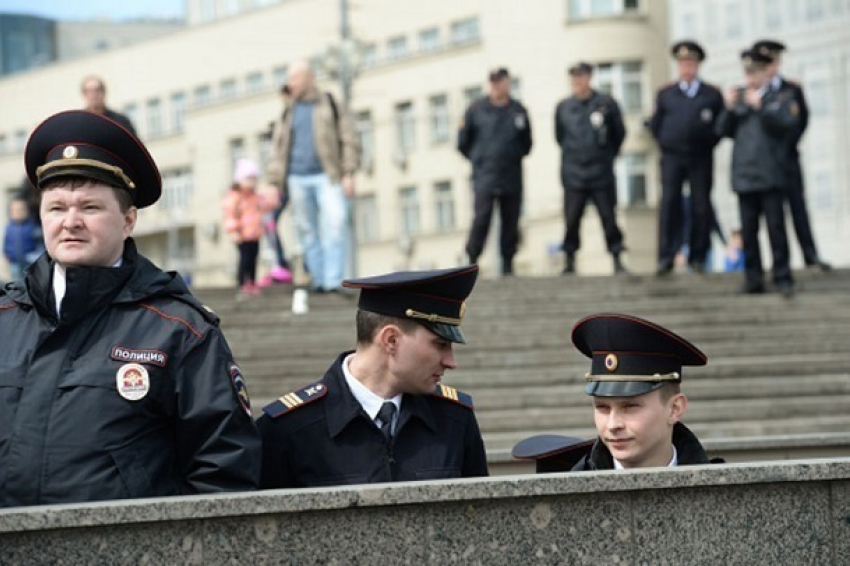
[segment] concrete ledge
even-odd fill
[[[846,459],[737,464],[656,470],[527,476],[200,496],[0,510],[0,562],[4,564],[57,563],[184,563],[188,564],[249,563],[334,564],[408,563],[413,564],[480,563],[484,564],[553,563],[740,563],[755,564],[850,563],[850,457]]]

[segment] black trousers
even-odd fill
[[[659,241],[658,258],[659,264],[672,265],[676,255],[683,243],[682,195],[684,182],[688,180],[691,197],[690,201],[691,229],[688,236],[690,253],[689,261],[690,265],[704,265],[710,245],[710,236],[714,221],[711,200],[711,192],[713,181],[713,152],[704,155],[682,156],[663,152],[660,163],[662,186],[662,194],[659,215]]]
[[[256,279],[257,262],[259,250],[259,241],[246,241],[238,243],[239,259],[237,278],[239,287],[248,282],[254,282]]]
[[[792,284],[793,280],[790,267],[788,242],[785,225],[783,191],[776,189],[767,191],[748,193],[738,193],[746,277],[746,283],[749,288],[756,288],[764,285],[764,273],[758,236],[761,216],[765,216],[773,261],[772,274],[774,283],[780,285]]]
[[[568,188],[564,188],[564,215],[566,228],[563,246],[564,252],[568,255],[573,255],[580,247],[580,225],[587,202],[592,201],[598,212],[604,233],[608,251],[614,254],[619,254],[623,249],[623,235],[616,222],[615,209],[616,187],[610,186],[591,190]]]
[[[818,263],[819,258],[813,237],[805,200],[803,177],[799,157],[791,159],[787,192],[787,200],[791,214],[795,233],[807,265]]]
[[[466,246],[466,251],[470,258],[477,260],[480,256],[485,245],[491,222],[494,204],[498,200],[501,227],[500,242],[500,251],[502,259],[510,261],[516,253],[519,241],[519,230],[518,225],[522,201],[522,193],[500,194],[475,191],[474,196],[474,216]]]

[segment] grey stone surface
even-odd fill
[[[0,564],[380,564],[850,564],[850,458],[831,460],[740,464],[633,471],[542,475],[201,496],[0,510]]]

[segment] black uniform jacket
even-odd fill
[[[261,448],[258,434],[251,418],[244,382],[220,330],[217,317],[198,304],[178,275],[164,273],[137,253],[132,239],[125,241],[124,263],[118,268],[68,267],[61,317],[57,321],[52,288],[53,263],[46,253],[30,268],[24,282],[8,284],[0,294],[0,340],[4,346],[0,362],[0,507],[255,489],[259,482]]]
[[[277,403],[268,405],[257,422],[263,441],[263,460],[262,487],[268,489],[290,487],[304,487],[484,476],[488,475],[486,456],[478,425],[472,408],[436,395],[403,396],[395,434],[389,444],[352,394],[345,380],[341,364],[350,351],[340,355],[320,381],[282,398],[299,398],[290,410]]]
[[[724,106],[723,96],[719,89],[702,81],[694,97],[690,99],[681,89],[677,81],[659,89],[656,98],[655,111],[649,122],[650,130],[664,153],[688,157],[704,155],[711,157],[713,149],[720,139],[715,130],[716,121]]]
[[[802,87],[799,83],[785,79],[784,77],[780,77],[780,91],[785,90],[790,91],[792,97],[797,104],[799,111],[799,119],[797,125],[794,129],[791,144],[792,142],[791,154],[793,158],[799,159],[798,146],[805,131],[808,125],[809,117],[809,111]]]
[[[607,95],[594,91],[588,99],[583,100],[573,96],[561,101],[555,109],[555,137],[562,151],[561,177],[563,186],[570,189],[608,189],[615,183],[614,168],[614,161],[625,138],[626,132],[619,107],[614,99]]]
[[[677,452],[678,466],[695,465],[722,462],[722,460],[709,460],[702,445],[694,434],[682,423],[676,423],[673,428],[672,443],[675,447]],[[611,470],[615,469],[613,458],[610,452],[601,440],[597,439],[589,453],[582,458],[571,470],[576,471]]]
[[[801,110],[790,89],[776,91],[768,89],[762,98],[760,110],[755,110],[743,102],[743,90],[739,91],[739,101],[733,110],[724,109],[717,122],[717,133],[734,139],[731,173],[733,191],[740,193],[749,193],[785,189],[787,186],[792,158],[791,154],[800,120]]]
[[[516,194],[522,192],[523,185],[521,159],[530,152],[532,145],[531,126],[527,111],[518,101],[511,99],[506,106],[496,106],[491,103],[488,96],[474,102],[466,111],[458,136],[458,149],[472,164],[473,189],[477,192],[500,194]]]

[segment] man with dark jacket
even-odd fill
[[[478,272],[477,265],[458,268],[419,272],[403,272],[346,281],[345,286],[360,289],[356,350],[340,354],[320,381],[283,396],[266,407],[257,422],[263,439],[263,488],[303,487],[484,476],[488,474],[485,450],[469,395],[440,383],[445,371],[456,368],[452,344],[466,342],[459,326],[465,312],[465,300],[472,289]]]
[[[484,248],[492,216],[494,202],[498,200],[501,224],[500,247],[502,262],[502,273],[508,275],[513,273],[513,258],[517,250],[519,239],[518,223],[521,209],[523,188],[522,159],[530,152],[532,145],[532,134],[528,113],[521,103],[510,97],[511,79],[507,69],[501,68],[490,73],[490,94],[472,103],[465,113],[458,135],[458,150],[471,162],[474,194],[474,216],[466,246],[466,250],[470,263],[476,263]]]
[[[789,158],[789,179],[787,185],[787,202],[790,210],[794,228],[806,266],[827,271],[831,270],[831,265],[823,261],[818,254],[811,227],[805,200],[803,176],[798,146],[808,124],[809,112],[801,85],[782,76],[779,71],[782,55],[785,50],[785,44],[774,40],[760,40],[754,44],[752,49],[772,58],[772,62],[766,67],[771,91],[789,90],[799,109],[799,124],[794,130]]]
[[[102,115],[116,122],[128,130],[135,135],[137,134],[132,123],[128,117],[108,107],[105,102],[106,94],[106,87],[104,82],[99,76],[89,75],[82,80],[81,89],[85,105],[85,110]]]
[[[677,62],[679,79],[658,90],[655,111],[649,122],[649,127],[661,150],[662,194],[659,213],[659,241],[657,275],[666,275],[672,271],[675,258],[683,243],[683,214],[682,197],[684,181],[689,183],[691,224],[688,261],[692,270],[701,273],[705,271],[705,260],[710,247],[710,235],[715,222],[711,198],[711,191],[713,180],[713,150],[720,139],[715,132],[715,122],[723,106],[723,96],[717,88],[701,80],[698,75],[699,65],[705,58],[705,50],[694,41],[681,41],[672,46],[672,54]]]
[[[580,226],[582,215],[589,199],[593,202],[598,212],[604,232],[608,251],[612,254],[615,273],[625,272],[620,256],[624,249],[622,233],[616,222],[616,181],[614,171],[614,161],[625,138],[626,132],[619,107],[613,98],[592,89],[590,85],[592,69],[590,64],[581,62],[569,68],[573,95],[559,103],[555,112],[555,137],[562,151],[561,176],[564,193],[565,238],[563,244],[565,255],[564,275],[575,273],[575,254],[580,246]]]
[[[791,272],[784,214],[784,201],[788,182],[792,148],[800,120],[800,107],[789,89],[777,91],[770,88],[767,78],[767,66],[771,61],[770,57],[760,52],[749,49],[742,52],[741,57],[746,75],[746,86],[730,89],[725,96],[726,107],[718,119],[717,133],[734,139],[731,173],[733,190],[738,194],[745,262],[746,280],[742,293],[763,293],[765,288],[760,246],[758,237],[760,217],[765,216],[773,260],[773,280],[775,288],[786,297],[793,295],[793,280]]]
[[[47,252],[28,270],[25,281],[9,283],[0,293],[0,340],[3,344],[0,383],[0,507],[64,503],[255,489],[259,481],[261,446],[252,418],[245,382],[218,325],[218,318],[191,295],[179,275],[162,271],[138,253],[131,237],[139,209],[153,204],[161,194],[161,178],[152,157],[134,135],[108,118],[82,110],[54,114],[34,130],[25,150],[26,172],[41,194],[40,212]]]

